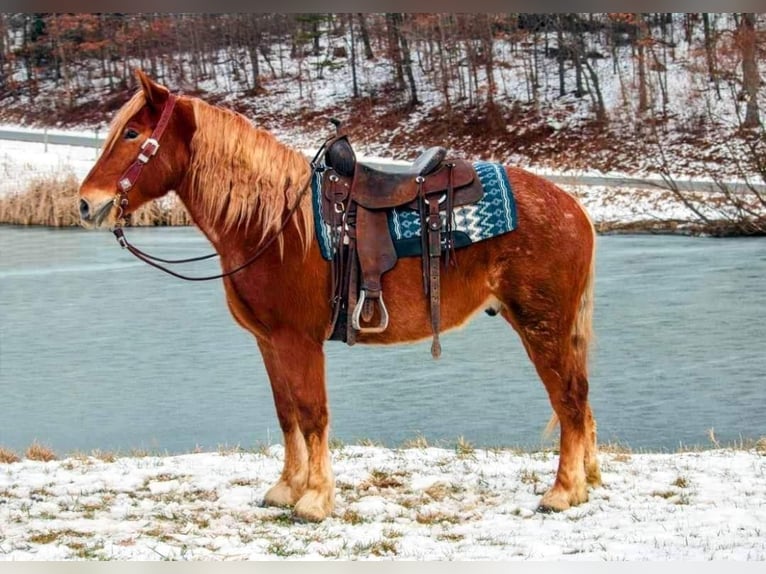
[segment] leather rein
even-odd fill
[[[112,231],[121,247],[127,250],[138,259],[172,276],[189,281],[205,281],[219,279],[235,274],[255,262],[282,233],[297,210],[309,186],[305,186],[298,196],[295,204],[288,212],[287,216],[274,234],[270,237],[243,263],[229,271],[213,275],[197,277],[183,275],[160,264],[181,264],[204,260],[219,256],[217,252],[202,256],[184,259],[165,259],[148,254],[130,243],[125,236],[124,225],[129,220],[130,214],[124,214],[128,204],[128,192],[135,184],[143,168],[157,152],[160,146],[159,141],[168,124],[177,99],[176,95],[170,94],[164,107],[159,121],[149,138],[142,143],[137,157],[125,171],[119,179],[117,185],[118,190],[112,203],[118,210],[115,225]]]

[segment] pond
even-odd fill
[[[282,441],[263,364],[253,338],[234,323],[228,312],[220,281],[187,284],[140,263],[118,247],[108,232],[0,227],[0,445],[22,452],[35,439],[60,452],[139,449],[172,453],[239,445],[246,449]],[[667,236],[600,236],[598,240],[595,320],[596,341],[591,354],[591,397],[601,442],[618,442],[637,450],[675,451],[679,446],[710,445],[710,431],[722,443],[766,436],[766,239],[714,239]],[[432,361],[429,342],[391,347],[349,347],[336,342],[326,344],[332,437],[348,444],[367,439],[393,447],[422,435],[432,444],[451,446],[460,437],[477,446],[515,446],[534,448],[552,442],[541,435],[551,411],[545,392],[514,331],[501,318],[480,314],[463,330],[444,334],[442,359]],[[193,228],[130,229],[131,241],[153,253],[183,258],[209,251],[207,240]],[[199,273],[218,271],[216,260],[193,267]]]

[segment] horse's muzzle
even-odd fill
[[[100,204],[94,205],[87,199],[81,197],[78,202],[78,208],[82,226],[88,228],[93,228],[102,225],[108,218],[113,206],[113,200],[109,199],[104,200]]]

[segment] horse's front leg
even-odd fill
[[[259,345],[270,382],[278,419],[283,434],[285,451],[283,469],[279,479],[267,492],[264,497],[263,504],[267,506],[293,506],[305,492],[308,478],[308,456],[305,440],[298,424],[295,405],[292,396],[289,383],[280,364],[278,356],[271,344],[263,343],[259,341]]]
[[[288,504],[294,502],[296,517],[312,521],[321,521],[332,512],[334,505],[334,479],[331,467],[328,446],[329,416],[325,383],[324,354],[322,344],[299,332],[280,330],[271,334],[269,340],[261,345],[265,357],[270,356],[267,366],[272,383],[279,417],[285,437],[285,467],[279,482],[268,492],[266,501],[289,500]],[[277,388],[290,399],[284,415],[279,415],[280,409]]]

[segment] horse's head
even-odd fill
[[[193,115],[187,103],[179,101],[164,87],[154,82],[139,70],[136,74],[142,88],[119,111],[112,124],[100,157],[80,186],[79,195],[79,210],[83,227],[111,226],[121,217],[129,214],[148,201],[157,198],[178,187],[189,164],[189,141],[194,129]]]

